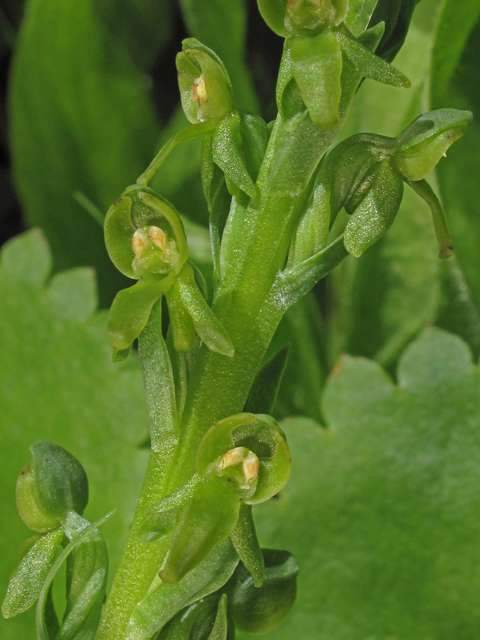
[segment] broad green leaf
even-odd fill
[[[480,16],[480,0],[464,0],[460,3],[454,0],[444,0],[442,6],[436,31],[431,63],[431,73],[430,90],[432,103],[436,104],[441,102],[450,81],[460,60],[469,36]]]
[[[50,251],[47,243],[43,235],[39,229],[34,229],[21,236],[12,239],[5,244],[0,255],[0,266],[4,276],[23,281],[33,285],[41,285],[49,275],[52,261]]]
[[[56,270],[81,265],[94,266],[97,271],[103,303],[110,301],[114,291],[118,290],[121,280],[107,256],[101,231],[74,199],[73,192],[80,192],[105,211],[128,184],[132,183],[148,164],[158,132],[153,106],[150,101],[148,78],[140,73],[121,48],[121,43],[108,37],[101,24],[94,0],[29,0],[17,43],[11,78],[10,105],[10,129],[14,178],[21,203],[29,224],[41,226],[50,241]]]
[[[149,68],[155,60],[156,56],[169,37],[171,26],[171,9],[173,4],[172,0],[118,0],[99,0],[97,4],[98,10],[106,28],[110,30],[113,37],[122,42],[134,60],[143,68]]]
[[[64,309],[92,308],[92,292],[78,285],[77,272],[71,272],[70,288],[64,280],[62,287],[69,292],[62,305],[58,284],[52,283],[55,293],[53,297],[49,287],[39,281],[32,283],[31,274],[36,264],[39,274],[45,261],[45,239],[34,229],[6,245],[0,259],[0,341],[2,356],[0,371],[0,446],[3,453],[0,480],[3,499],[0,520],[0,552],[4,560],[0,569],[0,584],[5,588],[16,563],[16,550],[30,534],[18,516],[15,501],[15,479],[30,458],[29,445],[41,438],[58,444],[73,454],[85,468],[90,483],[90,501],[85,514],[92,521],[117,506],[117,512],[102,531],[107,541],[112,575],[116,569],[138,496],[146,462],[146,452],[138,449],[148,432],[148,418],[139,370],[134,357],[122,365],[112,363],[106,332],[106,314],[93,312],[88,318],[65,317]],[[30,612],[10,621],[0,620],[0,636],[5,640],[31,637],[34,625]],[[26,253],[31,255],[32,264],[20,271],[16,279],[3,265],[14,244],[17,258],[26,266]],[[43,270],[43,281],[48,273]]]
[[[96,310],[97,300],[97,296],[95,272],[90,268],[78,268],[59,273],[53,277],[49,287],[49,295],[58,315],[62,317],[66,320],[86,321]]]
[[[344,357],[327,385],[324,400],[327,430],[303,419],[283,424],[292,450],[293,470],[291,479],[277,500],[264,504],[255,515],[261,545],[287,549],[296,555],[300,566],[297,602],[291,614],[268,638],[279,640],[301,637],[305,640],[355,640],[361,639],[394,640],[470,640],[478,635],[480,616],[478,593],[480,586],[480,523],[478,519],[480,470],[477,462],[480,451],[480,374],[465,343],[458,338],[437,329],[428,330],[406,350],[399,363],[396,386],[376,362]]]
[[[233,83],[237,105],[244,108],[254,111],[258,110],[258,103],[248,71],[244,61],[244,50],[246,37],[247,5],[246,0],[210,0],[206,2],[202,0],[180,0],[180,4],[187,27],[190,33],[204,44],[214,50],[223,61],[228,71]]]

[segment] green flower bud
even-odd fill
[[[233,97],[231,83],[227,72],[222,62],[214,52],[193,38],[183,40],[182,52],[177,55],[176,61],[182,106],[186,116],[190,122],[195,123],[202,122],[214,118],[221,118],[228,114],[233,108]]]
[[[104,230],[107,250],[112,261],[119,270],[128,277],[137,280],[147,275],[163,277],[172,271],[178,274],[189,255],[185,235],[179,214],[170,203],[149,188],[142,185],[134,185],[127,188],[119,199],[110,208],[107,213]]]
[[[25,523],[30,529],[42,533],[58,527],[64,520],[69,512],[74,512],[82,514],[88,502],[88,481],[84,470],[77,459],[60,446],[44,441],[39,441],[31,445],[32,461],[21,473],[17,481],[16,493],[17,505],[20,516]]]
[[[394,157],[394,165],[408,181],[418,181],[424,178],[436,165],[452,144],[466,132],[467,127],[473,116],[470,111],[461,111],[454,109],[443,109],[426,113],[418,118],[397,137],[396,142],[398,150]]]
[[[347,0],[288,0],[287,5],[284,22],[288,31],[293,34],[307,30],[312,31],[317,30],[325,26],[337,25],[344,20],[347,8]]]
[[[259,11],[267,24],[274,32],[283,37],[308,32],[314,32],[326,26],[338,25],[344,20],[347,8],[347,0],[258,0]]]
[[[291,469],[291,457],[285,435],[276,422],[270,416],[243,413],[231,416],[215,424],[205,435],[201,442],[197,456],[197,470],[202,477],[214,473],[220,474],[219,469],[227,470],[229,466],[223,467],[224,463],[239,456],[242,465],[246,463],[248,468],[242,467],[245,477],[255,476],[254,470],[258,474],[258,478],[255,491],[249,496],[242,497],[247,504],[256,504],[266,501],[281,490],[288,480]],[[258,460],[258,471],[253,457],[247,455],[245,451],[253,452]],[[236,449],[242,449],[242,454],[237,453]]]
[[[241,629],[250,633],[263,633],[271,630],[283,621],[292,608],[296,597],[296,580],[298,572],[298,565],[294,556],[285,551],[262,549],[265,566],[265,576],[263,584],[260,588],[255,587],[253,578],[243,565],[239,564],[227,586],[227,592],[229,596],[229,607],[235,624]]]

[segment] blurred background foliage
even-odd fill
[[[215,50],[224,61],[232,78],[237,103],[269,120],[275,117],[274,88],[283,43],[263,24],[253,0],[2,0],[0,7],[0,245],[8,242],[3,253],[3,338],[11,342],[11,332],[17,327],[23,339],[3,354],[0,399],[13,407],[0,418],[0,438],[10,458],[2,472],[7,502],[2,525],[14,520],[13,480],[26,459],[28,443],[39,437],[52,438],[75,453],[100,483],[107,441],[97,442],[94,456],[83,425],[113,413],[121,423],[134,421],[129,440],[116,459],[135,454],[129,478],[128,506],[122,516],[113,564],[121,546],[145,458],[140,447],[148,428],[135,359],[113,370],[106,345],[104,312],[95,312],[97,289],[100,309],[106,309],[124,282],[107,257],[101,228],[87,209],[104,211],[128,184],[133,183],[162,143],[187,123],[180,109],[174,59],[183,38],[191,34]],[[444,202],[457,253],[446,263],[439,262],[428,209],[414,194],[407,191],[398,218],[389,233],[359,260],[350,257],[284,318],[271,347],[272,353],[289,342],[292,346],[276,409],[277,418],[300,414],[323,425],[322,390],[341,353],[373,359],[394,377],[400,355],[426,327],[434,324],[463,338],[476,358],[480,352],[480,272],[477,255],[480,244],[480,153],[480,0],[420,0],[406,42],[394,62],[413,82],[409,92],[365,81],[357,95],[342,136],[366,131],[394,136],[416,116],[432,108],[448,106],[472,109],[475,119],[466,136],[454,146],[431,179]],[[207,228],[208,216],[200,184],[198,140],[177,149],[151,185],[174,203],[184,216],[192,255],[208,278],[211,269]],[[78,407],[88,402],[99,379],[111,379],[112,393],[79,418]],[[94,504],[94,517],[115,504],[115,491],[123,491],[116,464],[111,472],[113,490]],[[52,266],[45,269],[48,251],[38,233],[20,248],[10,240],[30,227],[40,228],[50,247]],[[20,276],[8,272],[13,247],[14,255],[41,257]],[[118,409],[119,386],[128,384],[139,413]],[[31,406],[27,426],[20,437],[11,431],[21,423],[13,408]],[[18,538],[21,525],[15,526],[3,549],[4,556]],[[75,278],[62,282],[50,277],[66,270]],[[69,386],[82,389],[72,405]],[[46,396],[53,415],[52,427],[44,407]],[[25,637],[12,621],[11,637]],[[29,365],[33,369],[26,382],[21,373]],[[8,289],[12,274],[21,284]],[[13,560],[1,573],[4,578],[13,567]],[[19,352],[28,340],[36,347]],[[30,381],[36,375],[44,378],[41,385]],[[47,346],[44,355],[35,356],[42,344]],[[63,303],[52,307],[52,296]],[[90,314],[78,312],[87,304]],[[44,274],[35,280],[31,271]]]

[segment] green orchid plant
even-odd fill
[[[108,332],[114,360],[125,359],[136,338],[151,422],[151,451],[144,485],[120,567],[106,597],[107,551],[97,523],[92,525],[81,516],[89,499],[86,475],[76,459],[56,445],[40,441],[31,446],[32,461],[20,475],[17,487],[18,510],[25,523],[38,534],[25,546],[24,555],[9,584],[2,611],[7,618],[23,612],[37,601],[37,636],[43,640],[233,640],[236,627],[255,634],[278,626],[294,605],[298,564],[289,551],[262,549],[256,534],[252,509],[277,495],[289,480],[292,459],[285,435],[271,415],[288,353],[284,349],[265,362],[266,351],[285,312],[350,254],[358,258],[386,233],[396,218],[406,184],[429,204],[442,260],[454,252],[439,199],[425,178],[467,128],[472,117],[469,112],[447,108],[422,115],[394,138],[364,133],[336,143],[349,108],[365,77],[401,88],[409,88],[409,80],[389,62],[406,34],[394,28],[399,15],[411,15],[414,3],[403,0],[379,0],[375,12],[372,3],[341,0],[257,0],[260,12],[269,27],[285,40],[276,93],[278,116],[271,124],[236,106],[233,88],[224,64],[214,52],[193,38],[185,40],[176,61],[181,102],[190,125],[167,142],[141,176],[109,207],[104,226],[106,248],[117,270],[137,283],[118,293],[109,312]],[[147,185],[178,144],[202,137],[202,185],[210,216],[210,235],[214,269],[213,290],[209,293],[201,273],[188,258],[188,246],[181,218],[173,205]],[[64,621],[59,621],[52,597],[52,581],[66,559],[68,592]],[[388,3],[395,6],[386,23],[375,18]],[[334,222],[343,208],[349,216],[342,229]]]

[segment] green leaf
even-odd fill
[[[179,277],[178,282],[179,291],[183,304],[192,318],[196,330],[202,341],[204,341],[208,348],[225,356],[232,357],[234,353],[234,347],[226,331],[216,317],[203,296],[195,282],[194,274],[192,269],[189,265],[185,265]]]
[[[159,51],[164,45],[169,37],[171,26],[171,0],[144,0],[140,2],[133,0],[98,0],[98,10],[106,28],[110,30],[113,37],[122,43],[139,66],[146,68],[150,67]]]
[[[51,245],[56,270],[81,265],[90,265],[96,267],[103,302],[109,302],[122,281],[111,264],[106,253],[101,231],[74,199],[73,193],[79,191],[104,210],[148,164],[158,132],[154,110],[149,97],[148,80],[132,63],[121,47],[120,42],[107,37],[96,11],[96,3],[92,0],[29,0],[17,42],[11,79],[10,106],[10,133],[15,184],[28,223],[40,226],[47,236]]]
[[[385,22],[385,31],[381,41],[376,51],[377,55],[390,62],[394,59],[403,45],[409,29],[415,7],[419,0],[378,0],[368,26],[371,27],[381,22]]]
[[[456,334],[468,343],[475,357],[480,355],[480,311],[467,284],[463,273],[455,256],[453,258],[441,264],[440,272],[441,292],[441,302],[435,325]]]
[[[161,301],[154,306],[148,322],[139,339],[139,352],[141,359],[141,368],[144,380],[145,393],[149,409],[151,445],[152,451],[162,453],[166,463],[167,458],[171,456],[179,440],[179,429],[175,390],[172,368],[166,344],[162,335]],[[160,379],[162,384],[158,385]]]
[[[457,337],[430,328],[403,354],[398,370],[396,386],[375,362],[344,357],[327,387],[323,403],[329,429],[325,430],[303,419],[284,425],[292,448],[293,470],[291,479],[277,500],[265,504],[255,514],[260,539],[264,545],[286,547],[297,556],[300,568],[298,600],[291,614],[271,637],[280,640],[300,636],[306,640],[356,640],[360,638],[415,640],[450,638],[469,640],[476,635],[480,618],[477,595],[480,584],[480,564],[478,504],[480,437],[480,369],[473,363],[467,346]]]
[[[5,244],[0,255],[0,267],[4,276],[36,286],[41,286],[50,274],[51,266],[51,256],[48,245],[43,235],[39,229],[34,229],[21,236],[16,237]]]
[[[10,618],[29,609],[38,598],[44,582],[65,534],[60,528],[42,535],[29,550],[22,560],[10,579],[6,595],[2,605],[2,613],[5,618]]]
[[[431,62],[431,69],[430,90],[432,104],[438,104],[444,98],[449,82],[452,78],[460,60],[469,36],[476,24],[480,15],[480,0],[464,0],[460,3],[453,0],[445,0],[442,4],[440,15],[436,30]]]
[[[93,640],[98,626],[106,593],[106,586],[108,567],[108,554],[105,540],[96,527],[76,545],[76,538],[92,525],[78,514],[70,513],[66,523],[65,531],[71,542],[75,546],[67,559],[68,590],[66,607],[63,621],[55,640],[74,640],[82,636],[86,640]]]
[[[18,545],[30,534],[18,516],[15,501],[15,484],[17,476],[29,459],[29,446],[39,438],[58,443],[82,462],[90,482],[90,501],[85,515],[91,521],[117,506],[121,509],[103,528],[108,545],[111,570],[115,571],[126,538],[140,488],[146,463],[146,451],[138,449],[148,432],[148,417],[140,373],[134,356],[122,364],[112,364],[106,331],[106,313],[95,313],[86,320],[66,319],[58,311],[61,301],[53,303],[49,288],[16,279],[0,265],[0,343],[2,351],[2,365],[0,369],[0,445],[5,457],[0,470],[0,488],[3,499],[0,517],[0,553],[5,560],[0,566],[0,584],[6,585],[14,567]],[[31,612],[27,613],[10,621],[0,620],[0,634],[3,640],[30,638],[34,627]],[[19,253],[30,253],[32,262],[25,272],[34,271],[37,253],[31,250],[32,231],[15,239]],[[64,306],[71,302],[71,291]]]
[[[213,551],[207,559],[178,583],[174,585],[164,583],[157,577],[152,585],[149,595],[137,605],[130,619],[129,634],[125,640],[148,640],[156,633],[179,611],[190,604],[220,589],[231,576],[238,563],[238,559],[229,538]]]
[[[92,316],[95,311],[97,303],[97,293],[95,273],[92,268],[78,268],[59,273],[54,276],[51,282],[48,290],[51,301],[57,315],[63,319],[81,322],[85,321]]]
[[[254,111],[258,111],[258,103],[250,76],[244,60],[244,52],[246,36],[247,9],[245,0],[209,0],[208,4],[201,0],[180,0],[180,4],[187,27],[191,34],[216,52],[225,64],[232,80],[235,91],[236,102],[242,107]]]

